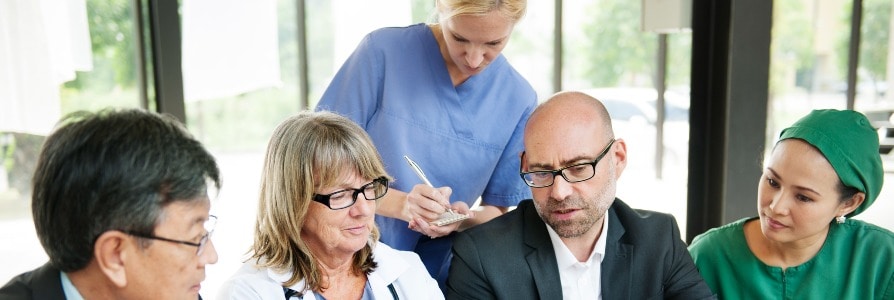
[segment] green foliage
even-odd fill
[[[411,0],[411,7],[412,23],[426,22],[424,23],[432,22],[436,22],[435,16],[434,1],[432,0]]]
[[[813,47],[814,43],[814,31],[812,27],[812,10],[808,10],[802,0],[779,0],[774,2],[773,12],[774,10],[772,30],[770,84],[771,94],[783,94],[788,85],[786,83],[788,71],[793,70],[797,72],[812,72],[815,59]]]
[[[859,65],[861,69],[866,71],[872,81],[877,81],[882,80],[886,77],[889,34],[891,17],[891,0],[864,0],[861,34],[861,42],[859,54]]]
[[[15,151],[16,145],[16,141],[12,133],[0,133],[0,139],[6,139],[8,144],[4,145],[0,144],[0,149],[6,150],[2,153],[2,157],[3,166],[6,172],[11,172],[15,164],[14,163],[13,155]]]
[[[110,107],[131,107],[135,108],[140,107],[138,91],[135,87],[121,89],[105,90],[93,88],[88,88],[78,89],[65,86],[60,90],[61,100],[61,112],[64,114],[82,110],[89,111],[96,111]]]
[[[135,41],[132,2],[127,0],[87,0],[88,24],[90,32],[94,69],[88,72],[79,72],[76,79],[64,85],[69,88],[83,89],[85,88],[107,90],[125,88],[134,86],[136,82],[136,64]]]
[[[584,77],[594,86],[614,86],[623,80],[625,76],[645,75],[651,78],[654,73],[654,67],[657,39],[655,34],[641,31],[640,21],[640,13],[641,1],[613,0],[604,0],[595,2],[586,9],[592,17],[588,23],[582,24],[586,40],[573,42],[581,47],[575,51],[584,51],[586,57],[589,62],[585,72]]]
[[[889,29],[891,18],[891,0],[864,0],[863,4],[860,45],[858,52],[858,64],[859,76],[865,75],[870,78],[858,78],[858,82],[868,81],[873,82],[883,81],[886,77],[889,33]],[[849,55],[850,31],[843,31],[838,37],[835,50],[838,54],[836,62],[840,70],[847,70],[849,63],[848,53]],[[845,28],[850,28],[851,10],[851,5],[847,4],[842,10],[841,25]],[[840,77],[843,81],[845,77],[843,73]]]
[[[306,11],[308,12],[307,17],[307,38],[308,56],[309,97],[312,108],[326,88],[337,67],[341,65],[342,61],[334,62],[334,36],[332,18],[332,5],[330,1],[308,1]]]
[[[689,86],[691,79],[691,65],[692,43],[692,37],[690,33],[676,33],[668,35],[668,44],[666,84],[669,86]]]
[[[584,25],[587,38],[581,46],[588,50],[589,65],[585,77],[589,79],[594,86],[610,86],[632,82],[637,77],[653,78],[656,71],[658,33],[646,32],[641,29],[641,1],[604,0],[596,3],[588,8],[594,17],[590,19],[590,23]],[[667,83],[671,85],[688,85],[691,66],[691,34],[684,32],[668,34]]]
[[[294,1],[278,1],[277,5],[278,31],[279,53],[281,72],[281,77],[284,82],[296,82],[300,79],[298,70],[299,62],[298,44],[297,42],[298,36],[297,19],[297,7]]]
[[[127,0],[87,0],[88,27],[91,40],[93,67],[90,71],[78,72],[75,79],[62,85],[60,90],[61,102],[61,110],[63,114],[80,110],[88,110],[93,111],[109,107],[140,107],[136,85],[137,70],[137,64],[132,2]]]
[[[777,51],[779,56],[785,59],[787,63],[792,64],[799,69],[806,68],[812,66],[814,62],[814,53],[813,49],[814,41],[813,19],[812,10],[807,9],[802,0],[782,0],[775,2],[773,23],[780,26],[772,26],[773,45],[773,49]]]
[[[238,96],[210,100],[194,101],[186,103],[187,123],[189,130],[208,147],[217,151],[263,151],[275,127],[284,119],[299,110],[297,102],[297,90],[292,88],[275,89],[271,88],[248,93]]]

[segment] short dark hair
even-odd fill
[[[840,196],[839,201],[843,203],[853,198],[853,196],[860,192],[860,190],[854,187],[848,186],[846,186],[839,178],[837,186],[837,189],[840,194]]]
[[[166,205],[179,201],[192,202],[207,196],[207,185],[212,181],[216,188],[220,187],[219,168],[210,153],[173,117],[138,109],[108,109],[96,113],[78,112],[64,117],[59,126],[47,139],[43,145],[33,179],[32,212],[37,234],[53,265],[63,271],[68,272],[83,269],[92,260],[95,240],[105,231],[118,230],[152,233]]]

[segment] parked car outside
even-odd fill
[[[606,107],[612,118],[612,122],[616,137],[624,139],[628,143],[629,166],[636,168],[654,168],[656,146],[657,118],[657,93],[654,89],[631,87],[614,87],[610,88],[593,88],[582,91],[600,100]],[[688,156],[689,128],[689,96],[666,91],[665,96],[665,113],[663,137],[664,152],[663,159],[663,168],[686,168]]]
[[[863,112],[869,120],[874,128],[876,128],[879,136],[879,154],[881,155],[884,166],[884,170],[887,172],[894,172],[894,144],[894,119],[894,108],[875,108],[877,109],[865,110]]]

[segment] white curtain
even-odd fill
[[[85,0],[0,0],[0,131],[13,131],[44,135],[48,134],[60,116],[60,105],[59,90],[61,84],[75,78],[75,71],[88,71],[92,69],[92,53],[90,42]]]
[[[277,10],[277,1],[273,0],[182,0],[183,64],[184,95],[187,101],[209,99],[236,95],[262,88],[281,86],[278,45]]]

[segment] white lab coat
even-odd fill
[[[398,251],[378,241],[373,251],[373,258],[379,266],[367,278],[372,291],[374,299],[386,300],[395,298],[387,286],[393,284],[399,299],[445,299],[435,280],[431,278],[422,262],[417,254],[409,251]],[[284,299],[282,284],[291,277],[292,272],[282,273],[266,268],[258,268],[252,260],[243,264],[241,268],[222,285],[216,299]],[[304,287],[304,279],[288,288],[301,292]],[[308,290],[301,299],[308,300],[315,300],[315,293]]]

